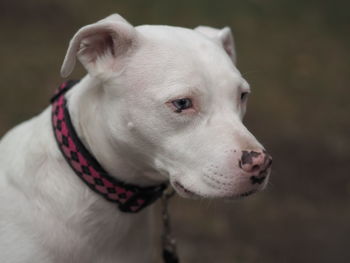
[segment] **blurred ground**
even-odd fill
[[[350,180],[350,105],[349,101],[350,65],[350,2],[339,0],[328,1],[274,0],[216,1],[203,0],[147,1],[37,0],[0,0],[0,77],[1,81],[0,98],[0,135],[16,124],[29,118],[43,109],[55,87],[61,82],[59,71],[69,39],[78,28],[115,12],[121,13],[134,25],[148,23],[194,27],[200,24],[222,27],[228,24],[233,30],[236,40],[240,70],[251,84],[253,91],[245,123],[249,128],[269,150],[274,158],[274,168],[271,184],[265,192],[243,201],[231,203],[220,202],[190,201],[178,198],[172,204],[174,227],[179,240],[180,252],[184,262],[261,263],[332,262],[341,263],[350,262],[350,212],[349,208]],[[83,70],[75,72],[75,78],[81,77]]]

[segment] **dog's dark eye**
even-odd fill
[[[242,92],[241,95],[241,101],[247,100],[245,99],[247,98],[249,93],[247,92]]]
[[[192,107],[192,100],[188,98],[184,98],[180,99],[177,99],[173,101],[172,102],[172,103],[176,109],[176,112],[181,112],[181,111]]]

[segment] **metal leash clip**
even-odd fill
[[[162,245],[162,249],[163,259],[165,263],[179,263],[179,260],[176,247],[176,241],[174,237],[172,235],[171,229],[171,225],[169,213],[168,211],[169,199],[173,197],[175,193],[174,189],[169,186],[164,192],[162,196],[162,216],[163,226]]]

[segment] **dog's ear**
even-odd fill
[[[93,24],[82,27],[73,37],[70,42],[61,70],[62,77],[68,77],[73,71],[77,57],[89,74],[94,75],[113,69],[118,65],[118,60],[129,52],[136,42],[137,34],[135,28],[119,15],[115,14]]]
[[[217,29],[212,27],[204,26],[199,26],[195,28],[195,30],[201,33],[214,40],[219,42],[225,50],[226,52],[230,57],[234,64],[236,64],[236,54],[234,40],[230,27],[225,27],[222,29]]]

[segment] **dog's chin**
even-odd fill
[[[193,199],[214,199],[235,200],[240,200],[248,197],[264,189],[266,185],[266,183],[265,183],[261,186],[260,187],[242,191],[237,193],[224,192],[220,192],[220,191],[213,193],[215,192],[207,193],[201,192],[190,189],[179,182],[175,180],[172,184],[172,185],[175,190],[181,197]]]

